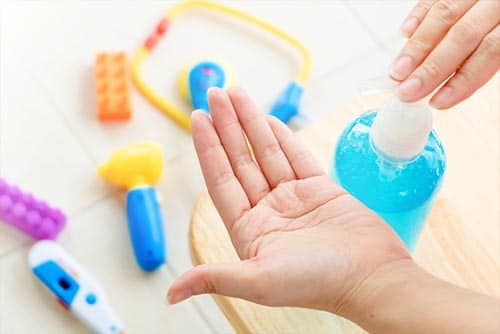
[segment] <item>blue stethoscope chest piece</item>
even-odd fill
[[[188,81],[187,79],[189,96],[194,109],[200,109],[208,111],[207,91],[211,87],[225,88],[227,80],[225,70],[218,64],[211,61],[202,61],[193,66],[188,73]]]

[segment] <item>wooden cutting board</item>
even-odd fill
[[[499,152],[500,74],[467,101],[449,111],[434,111],[434,127],[445,146],[448,162],[443,185],[414,254],[416,261],[436,276],[461,286],[500,298],[500,234],[499,205],[500,201],[499,164]],[[274,308],[262,306],[241,300],[213,295],[215,300],[238,334],[289,334],[302,333],[307,334],[364,333],[359,327],[344,319],[325,312],[294,308]],[[224,226],[208,195],[204,193],[195,206],[190,227],[190,245],[194,264],[234,262],[238,260]],[[298,134],[323,164],[326,170],[331,170],[331,161],[337,138],[346,125],[361,112],[378,105],[387,97],[382,95],[371,95],[362,98],[350,106],[334,112],[322,122],[308,126]]]

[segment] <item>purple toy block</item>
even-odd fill
[[[0,220],[17,228],[37,240],[48,239],[54,240],[66,224],[66,217],[61,210],[51,207],[44,201],[35,198],[32,194],[23,192],[16,186],[8,184],[4,179],[0,178]]]

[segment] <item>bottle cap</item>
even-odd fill
[[[405,103],[400,101],[396,96],[392,96],[378,111],[370,133],[372,142],[376,149],[386,156],[403,160],[409,160],[417,156],[424,148],[431,130],[432,130],[432,112],[422,103]]]

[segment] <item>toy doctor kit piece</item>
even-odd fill
[[[55,239],[66,224],[66,215],[60,210],[51,206],[46,202],[35,197],[30,193],[24,191],[12,184],[7,183],[7,181],[0,177],[0,220],[14,227],[35,239],[39,240],[48,239]]]
[[[150,142],[142,142],[121,148],[115,151],[107,162],[98,168],[98,175],[120,187],[128,190],[126,206],[129,232],[137,263],[144,271],[153,271],[166,262],[166,256],[163,223],[156,189],[152,186],[157,183],[161,176],[163,169],[163,154],[160,146]]]
[[[132,79],[139,91],[155,106],[188,132],[191,126],[189,114],[179,108],[159,94],[146,82],[142,74],[142,66],[148,56],[155,48],[160,39],[168,32],[168,28],[179,15],[190,9],[199,8],[227,15],[255,26],[282,40],[298,51],[302,59],[301,67],[295,77],[277,98],[270,113],[287,124],[296,117],[301,115],[299,108],[304,86],[310,76],[311,68],[311,58],[308,50],[299,40],[282,30],[259,18],[229,6],[217,2],[206,0],[186,0],[177,3],[171,7],[157,24],[154,30],[147,38],[143,44],[137,51],[132,62]],[[206,109],[206,96],[208,88],[213,86],[222,87],[227,87],[228,74],[221,65],[211,60],[205,60],[184,71],[180,79],[181,83],[179,87],[183,96],[189,100],[195,109]]]
[[[29,255],[29,263],[34,274],[46,288],[56,296],[58,302],[66,309],[70,311],[81,321],[97,334],[124,334],[123,327],[120,321],[115,314],[108,303],[104,290],[94,278],[69,254],[59,245],[55,241],[38,241],[31,249]]]

